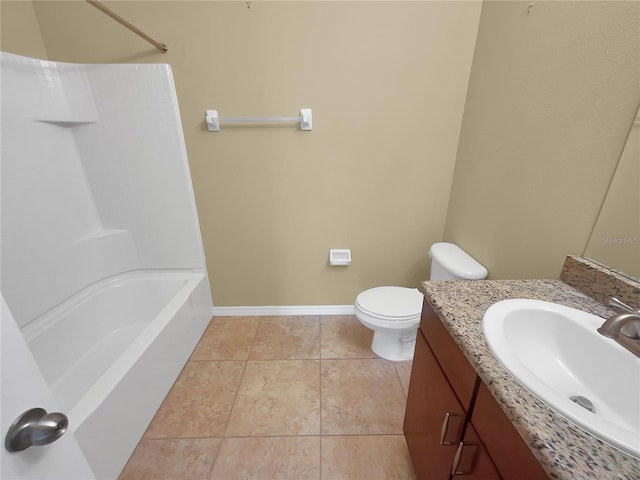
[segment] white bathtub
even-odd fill
[[[23,334],[62,411],[69,416],[69,428],[75,435],[98,479],[116,479],[206,327],[211,317],[208,282],[204,273],[188,271],[136,271],[108,278],[88,287],[24,327]]]

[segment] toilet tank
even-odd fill
[[[439,242],[432,245],[429,251],[429,255],[432,260],[431,265],[430,280],[472,280],[485,279],[488,274],[487,269],[463,250],[455,244],[443,242]]]

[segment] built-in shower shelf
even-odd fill
[[[122,229],[96,229],[81,237],[74,239],[74,249],[77,261],[81,262],[98,276],[97,272],[102,272],[101,276],[106,276],[120,272],[140,268],[140,262],[134,237],[130,230]]]
[[[130,236],[131,234],[130,230],[120,229],[99,229],[101,230],[96,230],[76,239],[74,243],[79,243],[93,240],[111,236]]]
[[[37,119],[36,121],[38,122],[52,124],[58,126],[70,128],[73,127],[84,125],[97,123],[97,120],[93,119],[94,120],[66,120],[44,119]]]

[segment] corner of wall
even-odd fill
[[[7,52],[39,59],[48,59],[48,55],[41,31],[39,22],[33,1],[4,1],[0,3],[0,50]]]

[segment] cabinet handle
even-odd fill
[[[441,430],[440,445],[456,445],[460,439],[460,435],[464,421],[464,416],[460,414],[453,414],[446,411]]]
[[[466,475],[472,473],[476,453],[478,449],[478,445],[468,444],[464,444],[464,442],[460,442],[456,451],[453,462],[452,471],[452,475]]]

